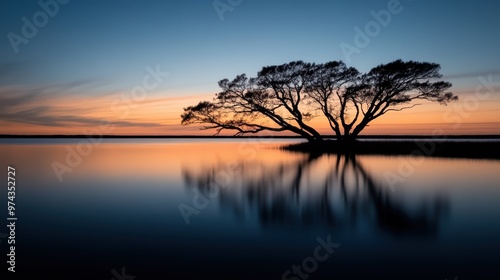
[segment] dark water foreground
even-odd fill
[[[85,146],[83,140],[70,140],[0,144],[1,164],[6,171],[0,176],[7,182],[7,165],[16,168],[16,276],[21,279],[123,279],[255,279],[498,279],[498,261],[500,257],[500,186],[500,160],[487,160],[431,157],[365,155],[347,156],[332,154],[288,152],[279,148],[286,144],[264,140],[145,140],[106,140],[93,146]],[[61,182],[54,170],[54,162],[67,165],[68,155],[88,151],[70,166],[71,172],[63,173]],[[0,239],[1,259],[6,272],[7,239]],[[6,210],[6,189],[0,196]],[[6,221],[6,211],[2,211],[2,221]]]

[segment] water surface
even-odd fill
[[[362,156],[312,155],[287,152],[277,148],[290,140],[254,139],[235,140],[171,139],[108,139],[91,146],[87,139],[2,141],[0,151],[5,180],[9,164],[16,168],[17,198],[17,275],[29,272],[44,278],[50,275],[63,275],[72,279],[112,279],[112,270],[123,271],[140,279],[453,279],[497,279],[500,250],[500,225],[499,221],[500,199],[500,161],[487,160]],[[314,250],[323,243],[319,240],[336,244],[332,252],[323,248],[320,252],[326,259],[318,260]],[[1,243],[3,256],[7,249],[5,239]],[[6,201],[6,190],[0,196]]]

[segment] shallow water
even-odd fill
[[[237,140],[169,139],[108,139],[90,146],[87,139],[32,140],[4,141],[0,146],[4,183],[7,178],[7,166],[13,166],[16,171],[16,274],[29,273],[44,279],[50,275],[61,275],[74,279],[110,279],[123,273],[142,279],[453,279],[497,279],[500,248],[500,186],[500,161],[372,156],[340,157],[333,155],[309,155],[287,152],[277,148],[290,140],[250,139]],[[6,239],[1,239],[2,260],[7,252]],[[5,187],[1,196],[5,209],[7,192]],[[2,220],[6,221],[8,211],[2,211]]]

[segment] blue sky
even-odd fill
[[[362,71],[368,71],[371,67],[397,59],[426,61],[441,63],[443,75],[449,75],[455,87],[473,88],[479,74],[493,74],[497,81],[500,71],[499,1],[445,1],[401,0],[398,6],[401,12],[391,15],[391,20],[370,38],[370,42],[347,60],[340,47],[343,42],[355,46],[355,26],[363,30],[374,18],[370,11],[387,10],[392,0],[368,1],[325,1],[229,0],[139,1],[131,0],[109,1],[72,1],[59,7],[59,11],[25,44],[19,44],[17,55],[8,37],[9,32],[22,36],[23,17],[33,21],[33,15],[42,9],[37,1],[2,1],[0,5],[0,53],[0,87],[21,86],[27,87],[67,85],[80,87],[76,94],[91,96],[128,89],[139,83],[145,74],[145,66],[158,66],[171,75],[155,90],[159,96],[171,96],[205,94],[217,91],[217,81],[223,78],[231,78],[240,73],[254,75],[263,66],[298,60],[313,62],[324,62],[332,60],[342,60]],[[214,2],[229,5],[232,9],[223,13],[221,18],[214,6]],[[40,0],[45,3],[51,0]]]

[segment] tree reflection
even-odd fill
[[[406,204],[386,186],[374,179],[354,156],[317,154],[307,154],[295,161],[270,165],[263,162],[253,161],[240,161],[233,164],[222,163],[204,167],[200,173],[185,168],[183,172],[187,188],[195,187],[203,193],[213,193],[218,190],[218,195],[214,199],[219,200],[222,211],[229,211],[242,218],[257,217],[262,226],[278,226],[302,228],[316,226],[326,226],[341,229],[347,227],[363,227],[376,228],[392,234],[430,236],[434,235],[437,231],[440,221],[447,209],[447,201],[441,197],[419,199],[418,206],[410,206]]]

